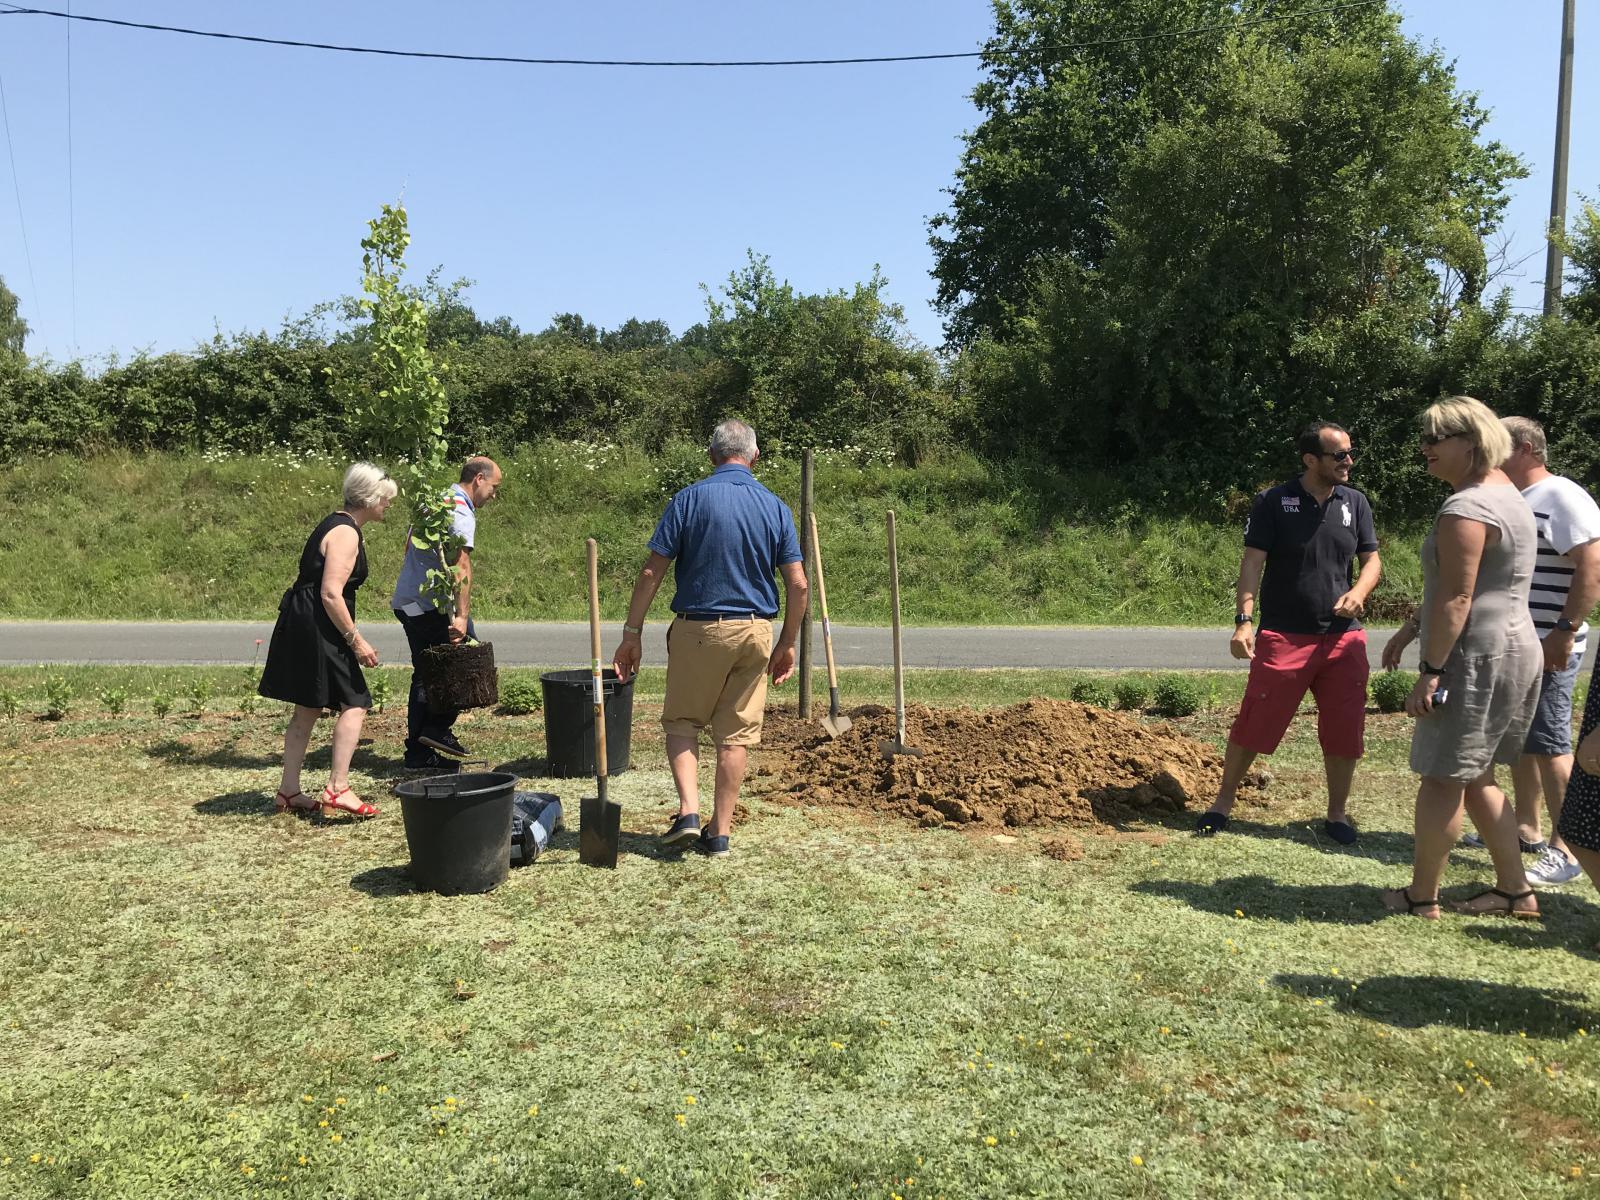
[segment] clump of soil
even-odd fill
[[[924,751],[923,757],[883,757],[878,743],[895,738],[894,714],[881,710],[852,712],[853,726],[843,737],[830,740],[812,727],[793,754],[783,781],[793,798],[804,803],[841,805],[899,815],[929,826],[980,826],[1087,825],[1175,814],[1211,798],[1221,775],[1221,757],[1215,750],[1164,725],[1148,726],[1124,715],[1069,701],[1034,699],[1010,707],[984,710],[907,707],[907,743]],[[774,730],[786,741],[801,730]]]

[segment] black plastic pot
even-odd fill
[[[595,772],[594,708],[591,670],[564,670],[541,675],[548,775],[556,777],[594,776]],[[634,678],[621,684],[614,669],[606,668],[602,680],[608,776],[617,775],[629,769]]]
[[[401,782],[395,790],[400,799],[410,859],[410,874],[418,890],[450,894],[488,892],[505,880],[509,871],[513,796],[519,777],[512,773],[483,771],[436,776]]]

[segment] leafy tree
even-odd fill
[[[641,350],[661,349],[670,346],[673,340],[669,326],[662,320],[641,321],[635,318],[630,318],[614,330],[602,331],[599,338],[601,347],[608,352],[623,352]]]
[[[0,348],[15,354],[21,354],[29,329],[27,322],[19,315],[19,300],[0,277]]]
[[[720,299],[706,289],[707,316],[703,336],[704,347],[727,367],[708,399],[712,415],[745,415],[773,447],[875,443],[914,459],[942,430],[943,409],[937,398],[937,370],[934,358],[905,331],[903,310],[882,297],[887,282],[875,266],[871,279],[846,291],[807,295],[777,280],[766,257],[750,253],[746,267],[729,275]]]
[[[1292,469],[1288,438],[1303,419],[1322,414],[1362,428],[1421,400],[1414,388],[1426,350],[1462,313],[1475,310],[1488,280],[1483,244],[1504,210],[1506,181],[1523,173],[1514,155],[1477,138],[1485,117],[1472,97],[1458,93],[1450,66],[1400,35],[1397,16],[1378,6],[1250,24],[1251,18],[1322,6],[1269,4],[1264,0],[998,0],[996,34],[985,49],[988,77],[974,95],[986,118],[968,138],[950,213],[932,222],[937,276],[951,340],[974,347],[969,371],[991,442],[1001,448],[1042,447],[1066,461],[1113,465],[1138,461],[1182,494],[1215,496]],[[1224,32],[1135,43],[1127,36],[1215,24],[1231,25]]]
[[[537,335],[540,339],[567,341],[581,346],[596,347],[600,346],[600,330],[594,325],[586,321],[579,313],[559,313],[553,317],[549,326]]]

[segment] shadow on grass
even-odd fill
[[[496,765],[492,769],[496,771],[513,773],[522,778],[548,778],[548,758],[544,756],[526,756]]]
[[[371,868],[356,875],[351,880],[351,888],[369,896],[383,898],[412,894],[417,891],[406,866],[389,866]]]
[[[219,817],[269,817],[275,815],[274,797],[263,790],[247,790],[226,793],[200,801],[193,805],[194,811],[200,815]]]
[[[1232,917],[1242,912],[1247,918],[1291,922],[1303,920],[1341,924],[1364,924],[1379,921],[1390,915],[1383,906],[1380,888],[1366,884],[1286,884],[1263,874],[1223,878],[1210,883],[1173,880],[1146,880],[1131,885],[1132,892],[1179,900],[1198,910]]]
[[[1431,975],[1383,975],[1354,983],[1346,978],[1326,975],[1282,974],[1273,977],[1273,984],[1303,996],[1328,1000],[1337,1011],[1365,1017],[1396,1027],[1414,1029],[1430,1026],[1448,1026],[1465,1030],[1538,1036],[1565,1037],[1600,1020],[1595,1010],[1570,1002],[1586,999],[1584,993]]]
[[[1370,859],[1387,864],[1409,864],[1412,860],[1415,839],[1410,832],[1387,830],[1374,831],[1360,830],[1357,843],[1347,846],[1339,844],[1323,831],[1321,818],[1272,825],[1235,816],[1231,817],[1226,831],[1213,836],[1224,839],[1235,835],[1267,840],[1281,840],[1311,845],[1323,852]],[[1200,812],[1192,811],[1156,820],[1142,818],[1143,824],[1159,824],[1179,835],[1192,834]],[[1487,865],[1487,857],[1452,851],[1448,862],[1456,866]]]
[[[238,770],[250,770],[278,768],[283,764],[281,751],[266,754],[245,752],[235,743],[200,751],[182,740],[169,739],[146,746],[143,751],[150,757],[172,766],[191,766]],[[352,767],[374,775],[381,775],[400,769],[400,760],[394,755],[380,755],[365,747],[372,745],[370,739],[363,739],[352,759]],[[303,766],[314,771],[327,771],[331,766],[331,746],[325,742],[306,754]]]

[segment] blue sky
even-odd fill
[[[215,331],[266,328],[359,286],[359,237],[380,204],[403,195],[413,223],[412,266],[473,278],[473,307],[538,330],[559,310],[611,327],[631,316],[664,319],[678,332],[703,316],[700,283],[719,284],[751,248],[769,255],[777,274],[807,292],[849,287],[880,264],[917,337],[938,344],[925,219],[942,208],[965,132],[977,119],[968,97],[978,75],[973,60],[892,65],[703,70],[533,67],[422,62],[264,47],[75,24],[71,36],[72,193],[68,188],[67,23],[42,16],[0,16],[0,63],[33,272],[29,279],[9,161],[0,158],[0,268],[34,330],[27,349],[59,359],[189,348]],[[980,0],[814,0],[807,4],[719,0],[677,5],[611,0],[576,5],[402,0],[282,0],[270,6],[178,0],[77,0],[75,12],[280,37],[415,49],[569,57],[724,58],[818,57],[976,50],[990,28],[990,8]],[[1549,197],[1561,0],[1403,0],[1407,31],[1456,58],[1461,82],[1495,112],[1489,132],[1529,161],[1507,221],[1515,255],[1534,255],[1513,283],[1517,305],[1538,306],[1543,272],[1542,233]],[[1589,69],[1600,10],[1580,4],[1571,178],[1574,192],[1600,193],[1600,70]]]

